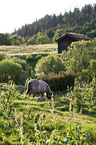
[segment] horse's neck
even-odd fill
[[[50,92],[50,88],[48,84],[47,83],[47,88],[48,94]]]

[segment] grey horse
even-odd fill
[[[53,94],[53,93],[50,88],[48,84],[44,81],[35,79],[33,79],[29,81],[27,85],[27,89],[26,94],[28,94],[30,97],[30,95],[33,90],[33,98],[35,96],[37,92],[41,93],[43,95],[39,96],[43,98],[44,93],[46,92],[48,100],[49,99],[51,99],[51,97]]]

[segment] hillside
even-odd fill
[[[51,15],[47,15],[37,21],[33,22],[32,24],[28,24],[24,26],[18,30],[12,33],[15,34],[16,34],[20,36],[25,37],[36,35],[39,32],[43,32],[41,33],[47,34],[47,36],[51,39],[52,39],[57,29],[60,29],[60,34],[59,32],[60,36],[62,33],[71,32],[87,34],[90,37],[96,37],[96,4],[93,5],[93,6],[89,4],[90,5],[86,5],[80,10],[79,8],[75,8],[73,12],[65,12],[65,14],[63,15],[61,14],[57,16],[55,14]]]

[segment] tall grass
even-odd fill
[[[37,145],[43,145],[47,144],[48,145],[52,145],[57,144],[55,145],[66,144],[64,145],[75,144],[84,145],[84,144],[88,145],[94,143],[95,143],[95,135],[96,133],[94,129],[96,128],[96,118],[91,116],[90,118],[88,115],[81,115],[79,114],[75,111],[71,109],[71,112],[69,111],[70,101],[69,102],[70,97],[68,98],[64,92],[58,93],[55,92],[53,97],[51,100],[47,100],[45,96],[42,101],[38,102],[37,99],[38,94],[35,98],[25,96],[25,91],[22,95],[17,91],[15,86],[11,84],[7,90],[0,95],[1,97],[1,106],[4,111],[4,106],[5,108],[5,112],[8,117],[8,120],[3,118],[2,121],[4,122],[0,122],[0,124],[2,124],[6,121],[7,129],[6,126],[0,126],[1,130],[1,140],[2,144],[27,144],[32,145],[30,144]],[[7,97],[11,103],[6,105],[6,103],[4,103]],[[63,107],[68,109],[66,111],[62,109]],[[12,110],[10,111],[10,116],[9,114],[9,110]],[[9,98],[11,95],[10,100]],[[10,125],[9,123],[10,120]]]

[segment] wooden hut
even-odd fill
[[[68,46],[70,46],[71,43],[77,41],[84,40],[88,40],[86,41],[90,40],[90,38],[82,34],[72,33],[67,33],[61,36],[57,39],[56,38],[56,42],[58,42],[58,52],[59,54],[62,53],[63,50],[67,50]]]

